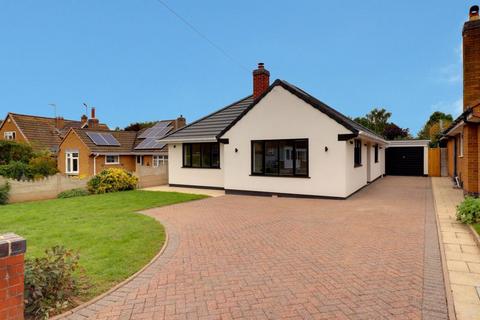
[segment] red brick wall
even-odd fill
[[[24,315],[23,295],[24,291],[24,264],[25,240],[13,234],[8,234],[6,235],[0,236],[0,319],[5,320],[24,320]]]
[[[472,194],[478,194],[478,151],[479,153],[478,144],[478,126],[475,124],[466,124],[463,129],[464,143],[464,155],[462,160],[461,167],[463,186],[465,193]]]
[[[464,103],[464,110],[480,102],[480,27],[480,20],[467,21],[464,26],[463,37],[463,67],[464,89],[464,95],[463,99]]]

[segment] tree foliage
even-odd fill
[[[30,145],[11,141],[0,141],[0,176],[20,180],[28,180],[40,178],[53,175],[57,172],[57,165],[55,157],[48,151],[34,152]]]
[[[411,136],[408,129],[404,129],[389,121],[392,114],[382,107],[382,109],[374,108],[368,113],[364,116],[355,118],[354,121],[382,136],[388,140],[408,139],[412,137]]]
[[[438,142],[441,136],[441,133],[447,128],[448,128],[453,121],[453,118],[451,114],[446,114],[439,111],[434,111],[431,115],[421,130],[419,131],[418,136],[419,139],[426,139],[431,141],[430,145],[434,147],[438,146]]]
[[[123,129],[126,131],[139,131],[143,129],[149,128],[154,126],[157,123],[154,121],[150,121],[146,122],[138,122],[132,123]]]

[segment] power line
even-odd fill
[[[206,41],[213,47],[217,50],[232,62],[245,71],[249,72],[249,70],[243,65],[230,55],[228,52],[211,40],[204,34],[200,31],[193,25],[184,18],[178,13],[166,4],[164,1],[160,0],[155,0],[163,6],[193,31],[199,36]]]

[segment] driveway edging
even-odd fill
[[[63,313],[49,318],[52,320],[56,320],[63,319],[88,307],[94,304],[132,281],[160,258],[163,254],[168,245],[169,241],[169,234],[166,227],[162,224],[164,230],[165,236],[165,240],[163,245],[159,252],[144,266],[138,271],[126,279],[116,285],[107,291],[78,306]],[[160,223],[156,218],[155,220]]]
[[[435,213],[435,217],[437,233],[440,251],[442,269],[443,273],[445,291],[447,303],[448,316],[450,320],[456,320],[456,315],[453,297],[448,271],[446,258],[445,253],[445,249],[443,241],[443,237],[441,233],[440,218],[438,212],[437,202],[435,198],[435,194],[433,188],[433,182],[431,177],[430,179],[431,187],[431,191]]]

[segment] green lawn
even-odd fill
[[[478,224],[473,224],[473,226],[477,233],[480,235],[480,223],[476,223]]]
[[[205,196],[188,194],[160,192],[136,191],[123,192],[66,199],[57,199],[0,206],[0,233],[11,232],[17,233],[27,239],[27,258],[42,255],[45,249],[57,245],[62,245],[69,249],[76,249],[80,254],[80,264],[84,269],[92,287],[81,299],[85,300],[105,291],[134,273],[150,261],[163,245],[165,238],[165,233],[162,225],[152,218],[136,213],[139,210],[203,198]]]

